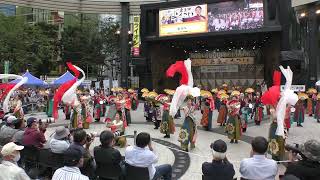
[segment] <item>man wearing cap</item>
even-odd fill
[[[6,125],[5,125],[1,128],[0,135],[0,145],[2,146],[12,141],[12,139],[15,133],[18,132],[18,129],[15,129],[15,124],[18,123],[19,120],[14,116],[10,115],[12,116],[7,117]]]
[[[69,148],[70,144],[69,139],[70,141],[70,133],[69,129],[66,128],[62,126],[61,126],[57,128],[53,137],[50,141],[49,144],[50,148],[53,153],[57,153],[59,154],[63,153]]]
[[[18,166],[17,163],[19,161],[20,157],[20,151],[24,148],[23,146],[19,146],[12,142],[8,143],[9,144],[4,145],[1,151],[2,157],[3,155],[3,160],[0,165],[0,179],[3,180],[30,180],[30,179],[23,169]]]
[[[2,122],[0,124],[0,129],[5,125],[6,125],[7,118],[12,115],[8,112],[6,113],[5,113],[2,119]]]
[[[227,160],[226,153],[227,149],[227,145],[223,140],[219,139],[210,145],[212,152],[213,158],[212,163],[206,162],[202,164],[202,172],[204,176],[203,177],[204,180],[213,180],[211,179],[220,180],[232,180],[235,174],[235,172],[232,164]]]
[[[80,168],[83,166],[84,159],[83,158],[82,152],[78,149],[72,149],[70,148],[64,152],[64,160],[65,166],[56,170],[52,178],[52,180],[88,180],[90,179],[86,176],[81,174]]]
[[[289,175],[289,174],[293,175],[302,180],[316,180],[320,179],[320,142],[316,140],[310,140],[301,145],[299,145],[299,150],[301,154],[304,158],[303,159],[299,161],[294,161],[296,160],[295,156],[297,155],[291,152],[288,159],[292,161],[288,166],[286,170],[285,175]]]
[[[27,119],[27,127],[24,133],[23,140],[23,145],[28,146],[33,146],[38,148],[42,148],[44,144],[46,141],[44,134],[44,130],[38,128],[38,123],[36,118],[32,117],[31,117]]]

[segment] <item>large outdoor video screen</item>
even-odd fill
[[[237,0],[233,1],[229,1],[218,3],[210,4],[206,5],[206,4],[190,6],[168,9],[164,9],[159,11],[159,36],[168,36],[189,34],[198,33],[215,32],[236,30],[240,30],[255,29],[263,27],[264,20],[263,5],[263,0]]]
[[[211,32],[227,31],[234,30],[242,30],[262,28],[264,19],[263,6],[263,0],[238,0],[236,1],[230,1],[213,4],[208,5],[208,31]]]
[[[198,5],[176,8],[172,9],[160,10],[159,13],[159,32],[160,36],[167,36],[187,34],[207,32],[208,30],[207,25],[208,27],[207,18],[208,20],[207,13],[207,6],[208,5],[204,4],[202,5]]]

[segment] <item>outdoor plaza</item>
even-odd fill
[[[202,178],[201,166],[203,162],[211,162],[212,156],[210,144],[216,140],[221,139],[227,143],[228,148],[227,153],[227,157],[234,167],[236,173],[235,178],[240,178],[239,169],[241,160],[250,156],[251,146],[251,140],[257,136],[263,136],[268,138],[270,120],[266,117],[260,126],[255,126],[253,122],[251,122],[246,133],[244,133],[239,144],[230,144],[227,135],[224,131],[224,127],[220,127],[216,122],[218,112],[214,111],[213,121],[214,125],[212,130],[208,132],[199,126],[201,115],[199,111],[196,116],[198,127],[199,125],[198,139],[196,143],[196,148],[187,153],[180,149],[180,144],[178,141],[178,132],[181,125],[183,123],[184,115],[179,119],[175,119],[176,129],[176,133],[169,139],[165,139],[159,131],[154,129],[153,123],[146,122],[143,111],[143,105],[141,102],[137,110],[131,112],[132,120],[132,124],[127,127],[125,135],[128,136],[127,141],[127,145],[133,145],[133,139],[134,131],[141,132],[146,132],[150,133],[153,140],[152,142],[154,146],[155,152],[159,157],[159,160],[157,164],[171,164],[173,167],[173,179],[190,180],[197,180]],[[305,142],[309,139],[317,139],[320,135],[320,125],[311,117],[306,117],[303,129],[293,124],[290,130],[289,138],[285,141],[289,144],[298,143],[296,144],[301,144]],[[60,117],[58,121],[52,124],[50,124],[45,135],[48,140],[53,133],[54,133],[57,126],[66,126],[70,124],[69,120],[65,120],[64,114],[60,110]],[[90,129],[86,130],[89,133],[95,132],[99,133],[107,128],[104,122],[92,123]],[[32,115],[27,115],[26,117],[32,116],[38,118],[45,119],[48,117],[43,113],[39,113]],[[91,151],[95,146],[100,145],[99,138],[96,138],[91,146]],[[279,174],[284,174],[285,168],[280,162],[279,166]],[[123,156],[124,154],[125,148],[121,148],[117,147]]]
[[[320,0],[314,0],[104,0],[0,0],[0,180],[204,180],[320,180]]]

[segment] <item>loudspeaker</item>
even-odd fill
[[[267,0],[268,15],[268,19],[271,20],[275,20],[277,12],[277,0]]]

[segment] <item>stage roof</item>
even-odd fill
[[[0,3],[13,5],[20,6],[42,9],[57,11],[72,12],[81,13],[104,14],[108,14],[121,15],[121,7],[120,2],[129,2],[129,10],[130,14],[140,14],[140,5],[144,4],[164,2],[169,2],[166,0],[110,0],[31,0],[33,1],[27,0],[0,0]],[[171,1],[173,0],[168,0]]]

